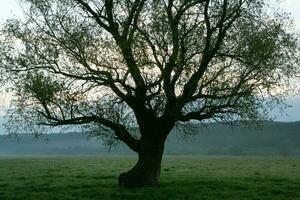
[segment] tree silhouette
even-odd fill
[[[273,11],[266,1],[258,0],[70,0],[25,0],[24,5],[26,20],[9,20],[2,31],[1,60],[1,69],[5,80],[15,95],[14,107],[16,112],[11,116],[24,119],[29,123],[52,126],[73,125],[88,125],[99,130],[109,142],[116,140],[122,141],[138,154],[138,161],[133,168],[119,177],[119,185],[123,187],[154,186],[158,184],[165,140],[175,124],[207,120],[225,121],[238,120],[262,120],[266,111],[274,104],[280,101],[286,87],[297,73],[298,51],[296,36],[287,31],[291,23],[289,17],[284,13]]]

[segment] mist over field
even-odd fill
[[[171,155],[280,155],[284,156],[295,155],[300,155],[300,122],[264,122],[263,127],[249,128],[238,125],[233,126],[223,124],[213,123],[202,125],[198,124],[188,127],[179,127],[174,129],[170,137],[167,141],[165,149],[165,153]],[[100,139],[89,137],[83,133],[64,133],[62,134],[53,134],[45,135],[35,138],[31,135],[5,136],[0,136],[0,155],[112,155],[116,154],[121,155],[133,155],[133,152],[123,144],[110,148],[104,145]],[[184,136],[184,133],[188,134],[188,137]]]

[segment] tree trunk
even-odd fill
[[[158,180],[160,175],[161,167],[161,163],[164,147],[165,138],[161,138],[157,139],[147,137],[149,138],[142,138],[140,145],[140,150],[138,154],[138,161],[132,169],[127,172],[123,173],[119,176],[119,186],[122,187],[128,187],[126,188],[136,187],[158,186]]]

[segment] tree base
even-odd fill
[[[161,164],[164,145],[164,139],[157,140],[159,139],[148,138],[150,139],[144,141],[140,143],[140,151],[138,156],[138,160],[135,166],[127,172],[123,173],[119,176],[119,186],[122,188],[126,188],[149,187],[157,187],[159,183],[159,179],[161,168]]]
[[[158,177],[154,175],[146,175],[142,173],[137,173],[132,171],[128,171],[130,172],[123,173],[119,176],[118,183],[119,183],[119,187],[124,188],[129,188],[146,187],[158,187]]]

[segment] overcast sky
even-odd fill
[[[0,24],[4,23],[7,18],[15,17],[19,18],[22,17],[22,13],[20,7],[18,3],[18,0],[0,0]],[[285,114],[281,115],[279,112],[274,112],[277,117],[276,120],[281,121],[300,121],[300,96],[298,96],[290,99],[287,103],[291,105],[292,105],[292,107],[286,110],[287,115]],[[291,15],[294,19],[295,25],[295,30],[293,31],[300,33],[300,0],[279,0],[280,2],[279,4],[282,9],[287,12],[291,14]],[[3,98],[4,97],[0,98],[0,106],[3,105]],[[278,0],[276,0],[269,0],[274,2]],[[0,114],[1,116],[1,112],[0,110]]]

